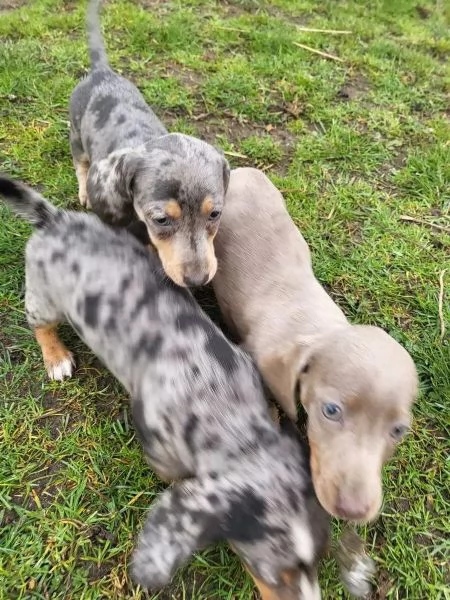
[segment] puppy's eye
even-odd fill
[[[401,424],[397,424],[391,429],[390,434],[394,441],[399,441],[400,439],[404,437],[408,430],[407,426]]]
[[[216,221],[220,218],[221,214],[221,211],[219,210],[213,210],[210,214],[208,218],[211,221]]]
[[[152,220],[156,225],[161,226],[168,226],[172,224],[172,219],[171,221],[170,217],[164,216],[160,216],[162,217],[154,217]]]
[[[342,411],[340,407],[335,403],[325,403],[322,407],[322,412],[325,417],[330,420],[336,421],[340,420],[342,415]]]

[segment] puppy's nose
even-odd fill
[[[364,520],[370,512],[370,506],[369,502],[360,500],[356,498],[349,498],[343,495],[339,495],[335,508],[337,516],[345,519],[357,521]]]
[[[208,274],[200,276],[186,276],[183,278],[184,284],[188,287],[198,287],[206,284],[209,278]]]

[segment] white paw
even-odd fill
[[[63,381],[66,377],[69,378],[72,376],[73,368],[75,366],[75,362],[72,354],[70,353],[66,358],[59,362],[51,365],[47,365],[47,371],[48,375],[51,380],[59,381]]]
[[[79,200],[82,206],[83,206],[89,209],[91,208],[91,204],[86,190],[79,190]]]
[[[349,592],[357,598],[365,598],[371,591],[372,587],[371,583],[376,573],[376,569],[374,561],[369,556],[360,556],[353,564],[350,569],[341,568],[341,577]]]

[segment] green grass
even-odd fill
[[[311,246],[316,273],[351,320],[382,325],[412,353],[420,372],[421,390],[413,430],[385,471],[385,504],[378,522],[362,530],[379,570],[375,599],[441,600],[450,598],[450,502],[449,498],[450,332],[450,132],[448,103],[449,7],[440,0],[363,1],[265,0],[191,0],[167,2],[144,0],[134,3],[116,0],[105,7],[103,21],[111,64],[134,81],[170,128],[198,135],[225,148],[233,165],[256,165],[264,169],[284,193],[291,213]],[[68,328],[63,333],[78,359],[76,378],[61,385],[46,381],[39,352],[26,325],[23,302],[24,269],[23,250],[31,229],[0,205],[0,397],[1,460],[0,465],[0,599],[68,599],[145,598],[128,580],[127,565],[135,536],[154,497],[163,487],[144,462],[131,427],[127,395]],[[87,67],[83,5],[73,1],[37,0],[17,8],[11,0],[7,11],[0,10],[0,169],[37,186],[57,205],[77,207],[77,186],[68,146],[68,97]],[[232,554],[223,546],[199,553],[158,599],[255,599],[252,584]],[[327,560],[320,571],[324,599],[344,598],[333,561]],[[439,273],[447,267],[443,315],[448,334],[441,341],[438,311]],[[344,59],[344,63],[325,59],[294,46],[294,40]],[[334,35],[299,31],[296,26],[352,31],[351,35]],[[447,227],[447,231],[401,220],[402,215]]]

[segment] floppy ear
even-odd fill
[[[224,158],[223,161],[223,179],[224,193],[226,193],[228,188],[230,177],[230,169],[228,161]]]
[[[220,523],[220,512],[217,505],[218,497],[200,480],[190,480],[176,485],[162,494],[155,507],[151,509],[133,554],[131,569],[132,579],[146,589],[156,590],[168,584],[178,568],[184,564],[193,553],[222,538]]]
[[[133,197],[135,176],[142,164],[142,157],[130,150],[113,152],[106,158],[92,164],[89,170],[87,182],[87,192],[93,210],[103,220],[111,224],[120,225],[126,225],[134,218]]]
[[[288,347],[272,352],[261,359],[258,363],[258,367],[262,375],[265,382],[286,414],[295,422],[297,421],[297,413],[296,396],[295,391],[300,372],[306,364],[307,359],[299,357],[299,345],[294,343]]]

